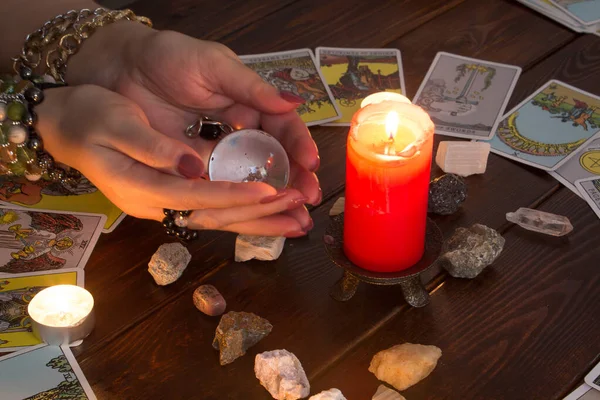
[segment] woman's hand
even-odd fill
[[[193,229],[217,229],[255,235],[296,237],[304,235],[312,226],[312,220],[303,204],[309,200],[300,190],[290,189],[280,193],[267,184],[254,182],[250,183],[212,182],[200,178],[203,172],[203,165],[196,151],[188,145],[156,130],[140,106],[125,97],[98,86],[81,85],[47,90],[44,102],[36,108],[39,120],[37,127],[46,149],[57,161],[78,169],[112,201],[127,214],[141,218],[163,220],[163,207],[178,210],[194,210],[189,219],[189,227]],[[162,110],[163,104],[156,111]]]
[[[145,114],[150,127],[194,149],[201,158],[205,166],[215,142],[185,138],[184,131],[201,114],[226,122],[237,128],[261,128],[278,139],[287,151],[291,162],[291,185],[306,196],[311,204],[318,204],[321,200],[321,192],[315,172],[319,165],[318,151],[307,128],[295,111],[297,105],[281,97],[275,88],[263,82],[259,76],[241,63],[232,51],[217,43],[198,40],[179,33],[164,31],[158,32],[134,22],[121,22],[101,28],[82,46],[81,50],[70,62],[67,79],[71,84],[92,83],[100,85],[121,94],[136,103]]]

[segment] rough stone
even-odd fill
[[[335,216],[340,214],[344,212],[345,202],[345,197],[340,197],[335,202],[330,210],[329,215],[331,216]]]
[[[170,243],[161,245],[152,257],[148,265],[148,270],[158,285],[167,285],[176,281],[183,273],[191,259],[191,255],[187,249],[180,243]]]
[[[379,352],[372,359],[369,369],[378,379],[391,385],[401,391],[406,389],[412,386],[428,376],[436,366],[438,361],[442,354],[441,350],[435,346],[406,343],[404,343]]]
[[[559,237],[570,233],[574,228],[567,217],[534,209],[524,208],[520,208],[515,212],[510,212],[506,214],[506,219],[510,222],[514,223],[528,230],[536,232]]]
[[[231,311],[222,316],[216,331],[213,346],[215,349],[220,350],[220,365],[226,365],[245,354],[247,349],[253,346],[270,333],[273,327],[267,320],[252,313]]]
[[[467,197],[467,186],[464,180],[459,176],[452,174],[446,174],[435,179],[430,183],[429,190],[428,212],[440,215],[449,215],[455,213],[460,207]]]
[[[260,383],[271,395],[275,400],[295,400],[307,397],[310,392],[310,386],[305,372],[298,358],[292,353],[286,350],[275,350],[258,354],[255,359],[255,374]]]
[[[372,398],[372,400],[406,400],[406,398],[399,393],[392,389],[391,389],[384,385],[380,385]]]
[[[481,174],[486,171],[488,158],[491,147],[489,143],[482,142],[460,141],[440,141],[435,159],[436,163],[444,172],[456,174],[464,177],[476,174]]]
[[[223,314],[226,308],[226,301],[217,289],[212,285],[201,285],[193,292],[193,302],[197,309],[210,316],[217,316]]]
[[[266,237],[246,235],[238,235],[235,246],[235,262],[242,262],[254,259],[266,261],[275,260],[279,257],[282,252],[286,237]]]
[[[339,389],[333,388],[332,389],[325,391],[323,391],[317,394],[310,397],[309,400],[347,400]]]
[[[451,276],[459,278],[475,278],[481,271],[495,260],[501,252],[505,243],[505,239],[497,232],[493,229],[481,224],[476,224],[469,228],[458,228],[446,244],[446,252],[442,255],[441,259],[443,267],[449,272]]]

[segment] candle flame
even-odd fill
[[[386,133],[390,139],[391,140],[393,140],[396,135],[400,121],[398,113],[394,111],[390,111],[387,115],[385,121],[386,129]]]

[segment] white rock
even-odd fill
[[[320,392],[320,393],[310,397],[309,400],[347,400],[339,389],[333,388],[332,389],[325,391]]]
[[[336,200],[336,201],[330,210],[329,215],[331,216],[335,216],[340,214],[344,212],[345,202],[345,197],[341,197]]]
[[[481,142],[449,141],[441,141],[439,145],[435,159],[438,166],[446,173],[451,173],[462,176],[468,176],[474,174],[481,174],[485,172],[487,167],[487,162],[490,150],[490,144]]]
[[[380,385],[377,390],[377,391],[372,398],[372,400],[406,400],[406,398],[399,393],[389,388],[384,385]]]
[[[255,375],[262,385],[271,395],[275,400],[295,400],[307,397],[310,392],[310,386],[308,380],[300,362],[294,354],[286,350],[274,350],[255,355]]]
[[[406,343],[404,343],[379,352],[372,359],[369,369],[378,379],[391,385],[400,391],[404,390],[412,386],[428,376],[433,370],[442,354],[441,350],[435,346]]]
[[[191,255],[187,249],[180,243],[170,243],[161,245],[152,257],[148,265],[148,270],[158,285],[167,285],[176,281],[182,274],[191,259]]]
[[[286,238],[284,237],[267,237],[244,235],[237,235],[235,247],[235,262],[242,262],[254,259],[266,261],[275,260],[279,257],[283,250],[283,248]]]

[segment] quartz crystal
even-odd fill
[[[490,150],[490,144],[481,142],[449,141],[442,141],[439,144],[435,160],[438,166],[446,173],[453,173],[462,176],[468,176],[474,174],[483,174],[486,170],[488,157]]]
[[[407,400],[401,394],[389,388],[384,385],[380,385],[372,398],[372,400]]]
[[[231,311],[222,316],[216,331],[213,346],[215,349],[220,350],[220,365],[226,365],[232,362],[246,353],[247,349],[253,346],[269,334],[273,327],[267,320],[252,313]]]
[[[201,285],[193,292],[193,302],[197,309],[210,316],[217,316],[223,314],[226,308],[226,301],[217,289],[212,285]]]
[[[340,214],[344,212],[345,202],[345,198],[343,197],[339,197],[336,201],[330,210],[329,215],[331,216],[335,216]]]
[[[167,285],[176,281],[182,274],[191,259],[191,255],[187,249],[180,243],[170,243],[161,245],[151,259],[148,265],[148,270],[158,285]]]
[[[559,237],[570,233],[574,228],[567,217],[528,208],[520,208],[515,212],[510,212],[506,214],[506,219],[510,222],[514,223],[528,230]]]
[[[286,238],[284,237],[268,237],[245,235],[238,235],[235,246],[235,262],[242,262],[254,259],[266,261],[275,260],[279,257],[283,250],[283,248]]]
[[[275,350],[258,354],[255,358],[255,374],[260,383],[271,395],[275,400],[295,400],[307,397],[310,392],[310,386],[305,372],[298,358],[292,353],[286,350]]]
[[[339,389],[333,388],[332,389],[325,391],[323,391],[317,394],[310,397],[309,400],[347,400]]]
[[[457,212],[467,197],[467,186],[463,178],[453,174],[446,174],[433,180],[430,184],[429,188],[428,211],[430,213],[441,215],[449,215]]]
[[[474,278],[496,259],[501,252],[505,243],[505,239],[497,232],[493,229],[481,224],[475,224],[469,228],[458,228],[447,242],[445,246],[446,251],[440,258],[443,267],[449,272],[451,276],[459,278]]]
[[[379,352],[372,359],[369,369],[378,379],[391,385],[401,391],[406,389],[412,386],[428,376],[436,366],[438,361],[442,354],[441,350],[435,346],[408,343],[404,343]]]

